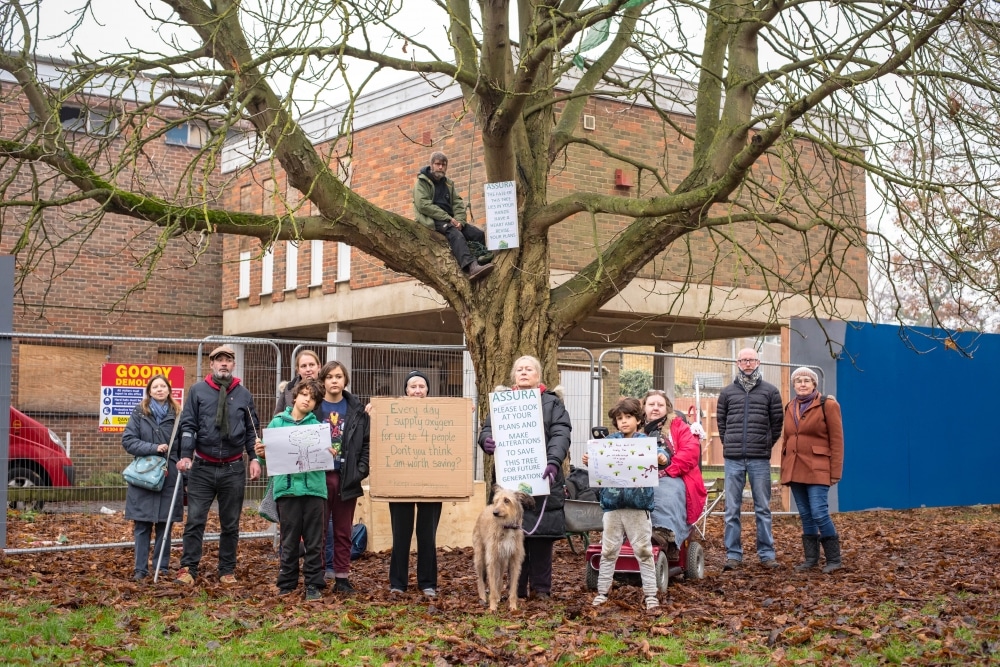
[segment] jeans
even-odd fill
[[[281,562],[276,584],[281,591],[294,590],[298,585],[299,578],[300,542],[304,543],[303,572],[306,587],[322,590],[325,586],[323,567],[323,522],[325,515],[326,499],[316,496],[288,496],[276,500],[280,510]]]
[[[460,229],[450,224],[435,221],[435,230],[444,235],[449,243],[452,253],[463,270],[467,270],[474,260],[467,243],[471,241],[485,246],[485,234],[481,229],[471,224],[466,224]]]
[[[837,534],[829,512],[828,500],[829,486],[818,484],[807,484],[793,482],[789,485],[801,518],[803,535],[814,535],[819,534],[820,537],[831,537]]]
[[[773,541],[770,505],[771,493],[771,469],[769,459],[728,459],[724,459],[725,482],[725,518],[724,541],[727,553],[727,559],[742,561],[743,550],[741,544],[741,512],[744,488],[749,477],[756,520],[756,551],[761,562],[776,559]]]
[[[243,460],[219,466],[205,464],[195,457],[192,469],[187,475],[188,515],[183,536],[183,553],[180,565],[188,568],[192,576],[196,576],[203,550],[203,537],[209,511],[213,502],[217,499],[221,530],[220,534],[218,572],[220,576],[234,573],[236,566],[237,547],[239,536],[239,522],[243,506],[245,487],[245,465]]]
[[[133,531],[135,547],[135,557],[134,574],[145,577],[149,575],[150,567],[150,539],[155,525],[155,543],[152,557],[154,569],[162,547],[166,528],[166,522],[135,521]],[[160,569],[161,577],[169,570],[169,544],[162,558]]]
[[[389,508],[393,541],[390,561],[389,578],[390,587],[406,591],[408,581],[410,545],[414,530],[414,520],[416,520],[417,558],[417,581],[418,589],[437,588],[436,534],[442,510],[442,502],[389,502]]]

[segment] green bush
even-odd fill
[[[653,379],[652,374],[648,371],[640,369],[634,369],[622,372],[620,376],[620,383],[621,395],[625,396],[641,398],[652,388]]]

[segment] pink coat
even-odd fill
[[[701,455],[699,440],[691,431],[689,426],[679,417],[675,417],[670,424],[670,434],[674,449],[674,453],[670,465],[665,469],[666,474],[672,477],[680,477],[685,485],[687,520],[687,524],[694,524],[703,512],[707,495],[699,464]]]

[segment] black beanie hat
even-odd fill
[[[415,377],[419,377],[423,379],[429,390],[430,383],[426,375],[422,371],[414,370],[409,372],[404,380],[403,395],[405,396],[409,380]]]

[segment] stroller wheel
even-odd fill
[[[588,560],[586,567],[586,585],[589,590],[597,590],[598,586],[598,570],[595,569]]]
[[[692,541],[688,544],[685,572],[685,578],[692,580],[698,580],[703,579],[705,575],[704,554],[704,547],[698,542]]]
[[[667,593],[669,584],[669,562],[665,551],[660,549],[655,562],[655,570],[657,590],[661,593]]]

